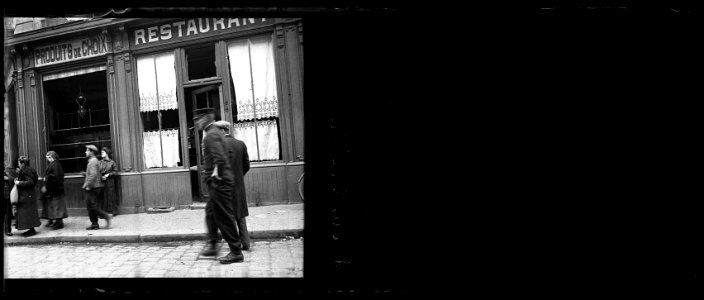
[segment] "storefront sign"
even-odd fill
[[[264,25],[273,24],[274,18],[197,18],[195,19],[189,19],[133,30],[130,39],[130,43],[133,48],[139,48],[169,42],[178,41],[240,31],[249,29]]]
[[[34,49],[36,67],[40,67],[50,65],[89,58],[104,55],[109,52],[111,52],[111,48],[108,35],[98,34],[97,35],[64,42],[38,47]]]

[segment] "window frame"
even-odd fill
[[[138,170],[144,173],[170,171],[188,169],[188,155],[184,155],[188,149],[184,149],[185,112],[184,109],[185,106],[183,97],[181,81],[179,79],[182,74],[179,58],[181,52],[179,47],[165,49],[160,47],[148,49],[150,51],[145,51],[133,52],[131,55],[133,58],[131,62],[131,67],[133,71],[132,81],[134,100],[134,113],[139,122],[137,122],[137,128],[138,136],[135,137],[138,154],[136,155]],[[180,135],[179,139],[180,155],[182,166],[168,167],[163,167],[147,168],[144,159],[144,140],[143,136],[144,130],[144,126],[142,118],[142,113],[139,109],[140,102],[139,93],[139,82],[137,64],[138,59],[145,56],[163,54],[171,51],[174,55],[174,65],[176,73],[176,92]]]
[[[227,51],[228,44],[232,42],[240,41],[244,39],[251,39],[259,37],[270,36],[272,40],[273,46],[272,52],[274,61],[274,69],[276,81],[277,103],[279,111],[278,122],[278,127],[280,159],[274,160],[250,161],[251,166],[285,163],[288,161],[289,144],[287,139],[293,134],[284,123],[289,121],[287,116],[289,107],[284,105],[282,74],[285,70],[280,69],[279,58],[277,43],[278,38],[272,28],[268,31],[253,32],[249,34],[233,36],[220,40],[224,58],[218,66],[223,69],[227,76],[227,80],[223,79],[223,86],[227,82],[227,90],[229,102],[227,105],[230,107],[229,116],[231,124],[235,125],[235,120],[233,116],[233,111],[236,106],[234,86],[231,76],[229,60],[229,54]],[[262,120],[253,119],[257,122]],[[221,73],[221,77],[226,76]]]
[[[52,145],[48,131],[49,127],[54,128],[54,125],[48,123],[54,121],[53,116],[47,117],[48,106],[51,105],[49,100],[46,95],[46,90],[44,76],[59,73],[82,69],[100,67],[105,67],[105,69],[97,72],[105,72],[106,97],[109,121],[110,145],[113,150],[114,159],[118,159],[119,154],[115,149],[115,121],[113,118],[113,103],[114,101],[110,85],[110,74],[107,66],[108,62],[106,56],[90,58],[85,60],[75,61],[64,64],[53,65],[37,70],[37,74],[36,81],[38,97],[41,101],[40,105],[42,109],[42,124],[38,124],[42,126],[47,134],[44,134],[43,138],[42,152],[41,157],[43,158],[45,153],[49,151]],[[42,174],[49,163],[44,159],[35,163],[35,167]],[[79,176],[84,171],[79,170],[78,172],[66,172],[65,176]]]

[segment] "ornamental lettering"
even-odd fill
[[[39,67],[49,65],[92,57],[103,55],[111,51],[109,43],[109,38],[105,35],[101,34],[86,38],[45,46],[35,48],[34,52],[35,66]]]
[[[206,34],[212,34],[224,31],[234,31],[257,24],[272,23],[273,19],[268,22],[266,18],[197,18],[178,21],[171,23],[159,25],[141,29],[137,29],[133,31],[133,39],[130,39],[134,46],[143,46],[150,43],[156,43],[162,41],[168,41],[172,39],[180,39],[199,36]]]

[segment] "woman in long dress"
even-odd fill
[[[117,175],[118,169],[115,161],[110,158],[112,153],[111,149],[107,147],[103,147],[101,152],[102,160],[100,161],[101,171],[101,179],[105,186],[103,190],[103,194],[99,202],[99,207],[108,213],[112,213],[114,216],[118,214],[119,200],[117,193],[115,180],[115,175]]]
[[[17,177],[14,182],[18,189],[18,198],[16,220],[17,230],[28,230],[21,235],[28,237],[37,233],[34,227],[41,226],[38,210],[35,190],[35,186],[38,180],[38,176],[36,170],[30,166],[30,160],[25,156],[20,156],[19,161],[20,169]]]
[[[50,227],[53,229],[60,229],[64,227],[63,218],[67,218],[68,216],[66,205],[66,201],[64,197],[64,172],[58,160],[58,154],[53,151],[49,151],[46,156],[49,163],[46,169],[45,176],[45,183],[41,190],[42,192],[42,206],[43,204],[42,218],[50,220],[45,226]]]

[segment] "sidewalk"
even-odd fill
[[[13,228],[11,237],[4,236],[5,245],[13,245],[43,243],[81,242],[104,242],[115,243],[138,242],[161,242],[191,240],[205,240],[207,236],[204,205],[195,205],[190,208],[161,213],[147,213],[120,215],[113,218],[109,229],[104,229],[106,222],[102,219],[98,222],[102,229],[96,230],[85,230],[91,224],[87,216],[71,217],[64,219],[65,227],[56,231],[43,226],[48,222],[42,218],[42,227],[36,227],[37,234],[30,237],[24,237],[20,234],[26,230],[19,231]],[[303,204],[291,204],[289,205],[277,205],[254,207],[249,207],[249,215],[247,219],[247,226],[252,239],[264,239],[283,238],[288,236],[299,237],[303,235],[304,215]]]

